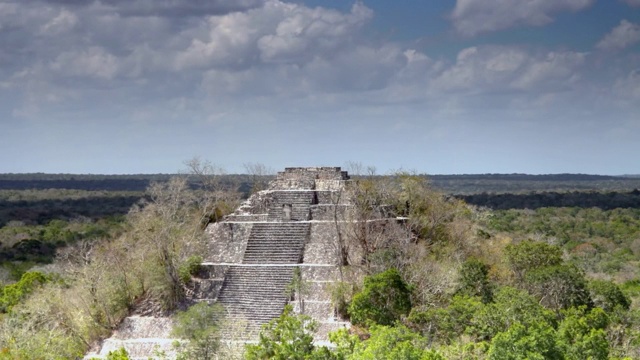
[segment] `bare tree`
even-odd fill
[[[201,223],[202,229],[211,222],[217,222],[225,215],[237,207],[240,199],[240,195],[237,190],[239,184],[233,182],[228,178],[224,179],[225,171],[220,167],[208,161],[204,161],[197,157],[195,157],[185,162],[187,169],[185,175],[188,181],[195,189],[194,193],[197,197],[196,205],[201,217]]]
[[[261,163],[244,163],[243,165],[247,174],[251,175],[252,187],[252,193],[255,193],[259,191],[264,190],[267,188],[269,177],[275,173],[273,169]]]

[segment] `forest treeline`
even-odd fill
[[[133,191],[138,192],[145,191],[153,182],[167,182],[171,177],[177,175],[167,175],[163,174],[155,175],[79,175],[21,174],[17,175],[11,174],[0,174],[0,190],[67,189],[73,189],[91,191]],[[229,184],[237,184],[237,186],[245,191],[249,191],[250,188],[244,189],[250,181],[247,175],[224,175],[220,178]],[[194,179],[190,185],[195,188],[201,186],[200,181]]]
[[[457,195],[457,198],[464,200],[468,204],[499,210],[516,209],[536,209],[544,207],[572,207],[589,208],[594,207],[606,210],[618,208],[640,208],[640,191],[636,189],[628,192],[597,192],[593,191],[585,192],[576,191],[568,192],[538,192],[519,194],[503,193],[505,194],[494,194],[486,193],[466,195]]]
[[[543,192],[592,191],[613,191],[622,192],[640,188],[640,176],[611,176],[580,174],[557,174],[539,175],[517,174],[462,174],[460,175],[420,175],[429,180],[432,187],[446,193],[452,194],[503,193],[525,193],[533,191]],[[102,175],[92,174],[55,174],[34,173],[30,174],[0,174],[0,190],[5,189],[25,190],[32,189],[73,189],[97,191],[101,190],[116,191],[143,191],[153,182],[165,182],[175,175],[167,174]],[[226,174],[218,175],[219,179],[229,184],[237,184],[241,193],[247,195],[251,189],[251,184],[257,181],[265,183],[273,179],[273,175],[261,174]]]
[[[176,336],[190,340],[183,354],[185,359],[241,358],[248,359],[278,358],[343,360],[378,359],[631,359],[640,357],[640,210],[632,208],[566,207],[532,207],[491,210],[488,205],[470,206],[459,198],[434,191],[436,180],[404,173],[386,177],[363,177],[349,190],[355,211],[343,224],[335,246],[342,259],[340,280],[329,289],[336,313],[355,324],[351,331],[341,330],[329,336],[335,347],[314,346],[311,335],[318,325],[287,308],[282,316],[264,327],[259,341],[228,355],[224,343],[216,342],[218,327],[228,325],[208,321],[216,311],[203,302],[177,314]],[[243,194],[238,189],[260,189],[245,177],[246,185],[201,176],[197,170],[195,175],[159,181],[143,192],[56,188],[0,191],[0,201],[11,212],[24,206],[0,227],[0,281],[0,359],[45,358],[79,358],[97,341],[106,337],[138,305],[151,303],[168,312],[181,308],[207,242],[204,226],[236,208]],[[22,217],[41,208],[52,215],[68,201],[68,206],[103,208],[103,215],[59,212],[60,218]],[[575,194],[613,199],[638,196],[635,187]],[[374,219],[381,216],[406,216],[406,221],[380,226]],[[125,213],[119,202],[129,196],[139,199]],[[558,200],[573,192],[547,192],[538,195]],[[305,289],[304,279],[298,279],[297,297]],[[111,358],[127,359],[126,352],[122,351]],[[597,178],[583,182],[617,180]]]

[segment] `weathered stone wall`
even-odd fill
[[[212,302],[217,299],[223,284],[225,275],[229,267],[228,265],[206,264],[202,264],[200,270],[192,280],[190,287],[191,292],[190,297],[191,299],[199,301],[208,301]]]
[[[344,204],[336,205],[332,205],[323,204],[311,206],[311,220],[322,221],[333,221],[336,219],[341,220],[345,218],[346,212],[349,206]]]
[[[207,229],[208,236],[216,240],[208,242],[208,250],[204,260],[205,263],[242,263],[243,256],[253,224],[250,222],[245,223],[239,222],[220,222],[218,223],[210,224]]]
[[[305,189],[310,190],[314,189],[327,190],[333,190],[340,186],[340,182],[349,178],[346,172],[337,167],[292,167],[286,168],[284,172],[279,172],[275,180],[270,185],[270,189],[286,190],[289,189]]]
[[[340,272],[338,266],[300,265],[301,275],[305,291],[301,294],[295,293],[290,303],[293,307],[295,312],[302,313],[310,316],[319,323],[319,328],[315,335],[315,339],[321,341],[326,341],[328,338],[328,333],[344,327],[349,328],[351,324],[338,318],[332,303],[331,294],[332,287],[335,282],[340,280]]]
[[[303,263],[308,264],[326,264],[335,265],[339,263],[338,248],[337,249],[338,240],[336,228],[335,224],[331,222],[324,222],[320,223],[311,223],[310,235],[305,247],[303,258]]]
[[[278,172],[277,179],[304,179],[309,178],[321,180],[348,180],[349,178],[346,171],[341,171],[341,167],[287,167],[284,172]]]

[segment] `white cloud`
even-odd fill
[[[629,6],[636,7],[640,7],[640,0],[625,0],[623,1],[629,5]]]
[[[506,92],[517,90],[538,93],[559,91],[576,81],[579,77],[579,67],[584,63],[586,55],[581,53],[569,52],[551,52],[539,54],[533,54],[519,48],[503,46],[481,46],[466,48],[459,52],[455,63],[449,67],[433,80],[431,84],[431,93],[436,94],[443,91],[452,92],[462,92],[478,94],[488,94],[496,92]]]
[[[409,43],[394,42],[365,33],[373,16],[372,10],[357,1],[349,11],[306,6],[302,3],[267,0],[260,6],[251,6],[243,10],[195,16],[192,12],[181,18],[165,13],[132,16],[134,9],[126,2],[104,0],[83,5],[65,6],[60,4],[73,1],[51,0],[44,7],[41,2],[22,2],[10,7],[0,5],[0,20],[0,24],[10,24],[21,37],[15,52],[0,53],[0,73],[6,81],[1,86],[25,104],[15,104],[17,108],[32,109],[30,116],[51,106],[72,107],[80,103],[102,104],[109,110],[131,113],[137,108],[160,109],[158,119],[166,115],[166,104],[172,99],[183,97],[191,100],[189,109],[215,108],[216,113],[235,114],[239,111],[276,112],[282,108],[319,111],[338,111],[345,108],[395,106],[409,108],[427,106],[433,111],[450,105],[463,112],[478,104],[489,107],[519,98],[525,106],[541,99],[555,98],[556,93],[566,90],[582,92],[578,84],[584,77],[582,70],[587,58],[585,54],[568,51],[535,50],[523,47],[480,45],[464,49],[452,60]],[[559,9],[571,9],[565,0],[558,8],[544,7],[544,14],[552,14]],[[113,110],[102,99],[120,103],[118,110]],[[136,9],[141,10],[145,0],[138,0]],[[170,0],[167,6],[178,6],[176,0]],[[18,78],[11,74],[25,74]]]
[[[349,39],[349,35],[355,31],[372,18],[372,11],[360,3],[355,3],[350,14],[345,14],[335,11],[318,8],[312,9],[299,6],[286,6],[284,13],[274,32],[261,37],[258,41],[258,46],[262,60],[269,62],[294,62],[312,57],[314,53],[331,51]]]
[[[640,25],[625,20],[621,20],[620,24],[603,37],[603,39],[598,42],[596,46],[598,49],[605,50],[620,50],[632,45],[640,41]]]
[[[62,33],[70,31],[78,22],[77,16],[73,13],[65,9],[62,9],[57,16],[52,19],[41,27],[40,32],[44,35],[58,35]]]
[[[613,87],[613,91],[616,96],[616,98],[621,99],[627,100],[636,105],[640,102],[640,70],[633,70],[625,77],[618,79],[615,83]]]
[[[562,90],[570,88],[581,79],[580,68],[586,61],[587,54],[568,51],[563,52],[550,52],[541,57],[531,60],[525,70],[510,84],[515,88],[526,90],[536,88],[544,87],[545,90]]]
[[[372,17],[372,11],[360,3],[355,4],[350,13],[345,14],[338,11],[321,8],[310,8],[301,5],[286,3],[276,0],[270,0],[262,7],[243,12],[210,17],[208,21],[209,32],[205,38],[194,38],[189,47],[176,57],[176,69],[219,67],[246,68],[259,62],[272,63],[298,63],[311,61],[314,57],[329,53],[349,41],[351,34],[355,32]]]
[[[118,71],[119,65],[119,60],[113,55],[106,52],[102,47],[91,47],[87,49],[79,52],[69,52],[61,53],[50,66],[51,69],[64,75],[71,76],[84,76],[94,78],[100,78],[108,80],[113,78]]]
[[[482,0],[458,0],[451,16],[454,26],[459,33],[466,36],[473,36],[483,33],[506,29],[511,27],[524,25],[539,26],[552,22],[554,14],[563,11],[578,11],[590,6],[595,0],[494,0],[490,1]]]

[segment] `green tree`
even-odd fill
[[[422,311],[413,309],[408,318],[411,327],[418,330],[432,342],[443,344],[448,344],[453,342],[464,333],[474,317],[485,306],[478,297],[470,297],[458,295],[453,298],[451,302],[446,308],[430,307]]]
[[[545,324],[550,327],[556,326],[556,317],[554,313],[540,305],[536,299],[523,290],[510,287],[502,287],[494,294],[494,302],[479,308],[471,320],[467,329],[468,333],[478,339],[489,341],[500,332],[505,332],[510,328],[512,324],[519,323],[526,327],[532,326],[535,324]]]
[[[220,345],[219,332],[219,326],[224,314],[224,310],[221,305],[217,304],[211,305],[205,302],[200,302],[190,307],[185,311],[179,311],[175,316],[176,321],[173,331],[173,335],[189,341],[177,345],[180,352],[178,359],[195,359],[206,360],[215,358]]]
[[[515,244],[508,245],[505,249],[505,255],[508,262],[518,281],[522,280],[527,272],[544,267],[561,265],[562,261],[562,252],[559,247],[542,242],[528,240]]]
[[[574,308],[568,310],[563,313],[564,317],[558,328],[557,335],[558,343],[563,350],[566,360],[581,360],[585,359],[594,360],[604,360],[608,358],[609,354],[609,343],[604,330],[608,322],[607,315],[601,308],[595,308],[588,311],[583,307],[578,309]]]
[[[391,326],[373,325],[369,330],[371,335],[367,340],[358,342],[355,344],[353,352],[347,359],[354,360],[445,360],[443,356],[432,350],[427,350],[427,340],[403,325]]]
[[[120,348],[120,349],[112,351],[110,351],[107,355],[107,360],[130,360],[129,355],[125,348]]]
[[[400,274],[396,269],[390,269],[376,275],[369,276],[364,279],[364,285],[363,290],[355,294],[349,307],[349,313],[354,324],[365,324],[370,321],[382,325],[392,325],[395,321],[408,314],[411,308],[411,291],[408,285],[405,283]]]
[[[493,295],[493,287],[488,278],[489,270],[489,266],[474,258],[464,261],[460,270],[460,284],[458,288],[457,293],[461,295],[472,296],[479,296],[485,304],[492,301]]]
[[[595,280],[589,281],[589,290],[595,306],[597,306],[608,312],[613,311],[617,306],[627,311],[630,307],[631,301],[613,281]]]
[[[282,360],[301,360],[330,358],[331,354],[326,348],[320,347],[315,347],[313,343],[313,333],[317,330],[318,324],[308,316],[304,315],[294,315],[292,305],[286,305],[282,314],[279,318],[275,319],[264,325],[260,333],[258,344],[246,344],[245,360],[265,360],[269,359]]]
[[[488,359],[495,360],[563,360],[563,355],[556,343],[555,332],[553,328],[544,322],[534,322],[526,326],[518,322],[510,326],[507,331],[499,333],[492,339],[488,353]]]
[[[530,292],[533,295],[540,299],[540,303],[551,309],[566,309],[570,307],[587,306],[591,306],[592,302],[587,287],[587,283],[583,273],[576,267],[572,265],[557,265],[539,268],[529,271],[525,277],[525,286]]]
[[[37,288],[50,281],[51,277],[40,272],[25,272],[18,282],[4,287],[0,289],[0,312],[6,312],[10,311],[12,307],[18,304]]]

